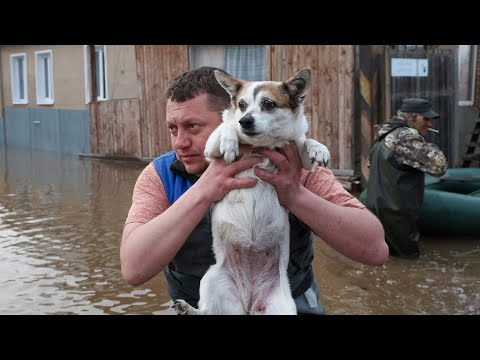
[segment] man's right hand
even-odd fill
[[[201,190],[212,203],[219,201],[230,191],[234,189],[249,188],[255,186],[257,179],[253,177],[239,178],[234,177],[238,174],[246,170],[251,168],[262,161],[263,158],[258,156],[253,156],[228,164],[221,158],[214,158],[194,186]],[[242,146],[240,156],[249,151]]]

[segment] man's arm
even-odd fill
[[[236,179],[234,176],[258,163],[261,158],[253,157],[227,165],[223,159],[214,159],[196,183],[171,206],[151,220],[145,223],[129,223],[124,228],[120,252],[122,275],[129,283],[135,286],[144,283],[163,270],[176,254],[207,211],[211,204],[223,198],[230,190],[235,189],[251,187],[255,185],[257,179],[251,178]]]
[[[384,239],[384,232],[381,223],[371,212],[364,208],[357,208],[337,205],[317,195],[301,185],[300,179],[301,173],[301,163],[297,148],[294,143],[290,143],[278,152],[263,149],[258,152],[271,159],[276,165],[278,169],[278,174],[271,174],[255,167],[255,174],[260,178],[270,183],[276,187],[281,204],[307,225],[313,232],[337,251],[354,260],[369,265],[382,265],[388,259],[388,247]]]
[[[439,177],[445,174],[447,167],[447,161],[445,155],[438,146],[432,143],[427,143],[424,137],[419,134],[415,129],[409,128],[399,133],[396,137],[392,135],[387,135],[385,142],[387,146],[394,150],[396,158],[399,164],[405,164],[435,177]]]

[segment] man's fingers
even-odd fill
[[[272,181],[275,177],[276,176],[264,170],[259,168],[255,168],[254,171],[255,175],[259,177],[261,179],[268,182]]]
[[[294,141],[292,141],[287,145],[282,148],[282,149],[287,159],[293,159],[300,156],[299,155],[298,149]]]
[[[256,178],[249,177],[247,178],[240,178],[242,179],[234,178],[232,180],[232,189],[237,189],[253,187],[256,184],[257,180]]]
[[[241,172],[253,167],[253,166],[257,164],[261,161],[261,157],[256,156],[240,160],[233,163],[228,166],[229,170],[229,175],[232,176],[240,173]]]
[[[283,155],[276,151],[263,148],[259,148],[258,151],[258,153],[268,158],[272,161],[273,161],[275,165],[279,166],[277,165],[286,157]]]

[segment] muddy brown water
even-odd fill
[[[134,183],[145,165],[138,163],[85,159],[55,153],[20,149],[0,149],[0,314],[150,314],[163,315],[172,314],[163,273],[139,287],[132,287],[123,280],[120,270],[119,249],[121,234],[130,203]],[[421,242],[421,258],[413,261],[392,258],[382,267],[371,267],[354,262],[334,251],[319,239],[315,241],[314,271],[321,290],[322,300],[328,314],[480,314],[480,238],[426,238]]]

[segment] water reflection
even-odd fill
[[[480,239],[464,238],[425,238],[421,243],[421,257],[417,260],[405,260],[391,257],[383,267],[372,267],[359,264],[345,258],[321,242],[316,242],[316,253],[322,253],[321,259],[315,262],[316,277],[322,281],[322,299],[330,314],[414,314],[431,315],[454,314],[459,315],[480,314]]]
[[[157,279],[138,288],[132,288],[121,277],[119,261],[119,244],[124,221],[131,201],[132,186],[144,165],[128,162],[109,162],[85,159],[55,153],[15,149],[9,149],[2,156],[0,187],[0,302],[0,314],[121,314],[128,313],[151,314],[165,310],[168,306],[162,306],[168,299],[164,290],[163,279]]]
[[[132,287],[123,280],[120,273],[119,248],[121,234],[130,203],[134,182],[145,165],[131,162],[102,161],[48,152],[9,149],[0,155],[0,314],[172,314],[163,274],[141,286]],[[421,245],[423,255],[416,261],[392,259],[382,267],[370,267],[350,261],[317,240],[314,268],[320,286],[325,307],[329,314],[480,314],[480,239],[426,239]]]

